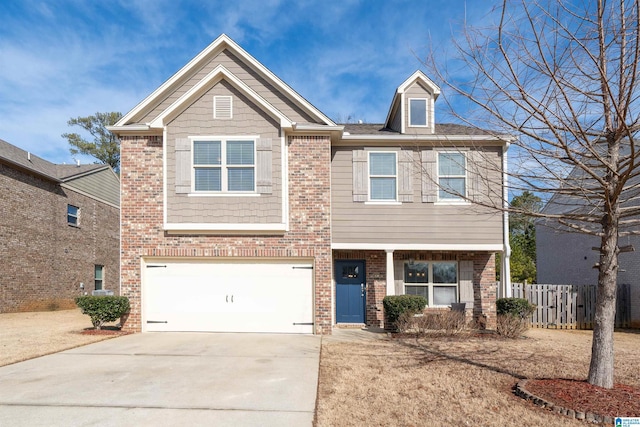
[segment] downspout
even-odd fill
[[[506,140],[503,149],[502,179],[503,183],[503,252],[501,270],[501,288],[500,297],[511,297],[512,295],[510,272],[510,260],[511,250],[509,240],[509,215],[508,210],[509,206],[508,195],[508,156],[507,152],[511,144]]]

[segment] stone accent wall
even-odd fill
[[[141,259],[145,257],[197,257],[294,258],[314,259],[315,312],[315,333],[320,334],[331,334],[332,319],[331,304],[330,193],[330,140],[328,136],[288,136],[289,230],[281,235],[262,235],[240,234],[236,235],[192,234],[169,235],[163,231],[163,194],[162,157],[163,145],[161,136],[121,136],[122,222],[122,294],[129,297],[131,304],[131,312],[124,326],[129,331],[141,331]]]
[[[0,313],[50,310],[76,308],[74,298],[94,289],[94,265],[104,265],[104,277],[103,288],[111,290],[118,295],[120,274],[118,258],[119,246],[119,210],[94,199],[62,187],[57,183],[6,165],[0,164],[0,248]],[[80,208],[80,221],[78,227],[67,225],[67,203]],[[80,289],[80,283],[84,283],[84,291]]]

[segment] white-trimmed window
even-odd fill
[[[466,159],[466,154],[459,152],[440,152],[438,155],[438,201],[463,201],[467,194]]]
[[[397,201],[397,152],[369,152],[369,198],[373,201]]]
[[[94,286],[95,290],[102,290],[103,288],[104,274],[104,266],[102,265],[95,265],[94,272]]]
[[[420,295],[426,298],[429,306],[447,306],[458,301],[458,264],[454,261],[409,261],[404,264],[404,280],[405,294],[414,295]]]
[[[427,98],[409,98],[409,126],[418,127],[424,127],[428,126],[428,117]]]
[[[256,145],[254,139],[236,138],[221,138],[208,140],[193,140],[193,175],[194,191],[199,192],[254,192],[256,187],[255,182],[255,153]]]
[[[81,224],[79,223],[80,219],[80,208],[73,205],[68,204],[67,207],[67,221],[68,225],[74,226],[77,227]]]

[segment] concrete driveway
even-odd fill
[[[0,425],[23,426],[121,426],[195,425],[220,426],[311,426],[314,415],[319,365],[320,337],[306,335],[180,333],[149,333],[125,336],[11,365],[0,367]]]

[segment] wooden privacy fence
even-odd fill
[[[596,285],[561,285],[539,284],[524,284],[512,283],[512,296],[518,298],[524,298],[538,307],[531,317],[531,326],[539,328],[574,329],[592,329],[595,316],[596,298]],[[622,328],[629,327],[631,306],[629,284],[618,284],[617,289],[615,327]]]

